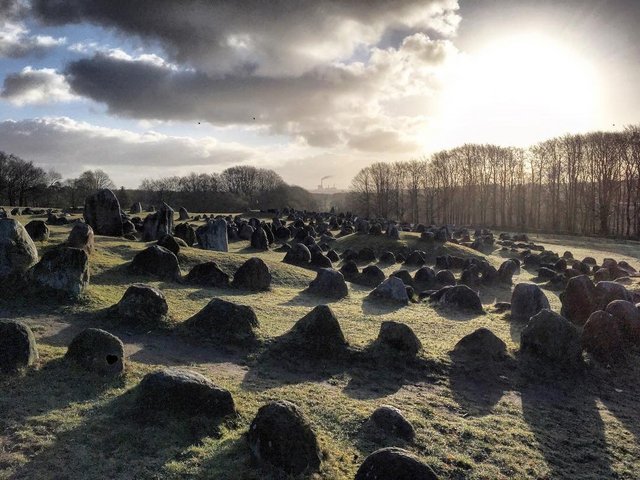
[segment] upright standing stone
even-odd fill
[[[35,338],[30,328],[21,322],[11,320],[6,322],[0,322],[0,372],[5,373],[13,373],[31,365],[38,359],[38,356]]]
[[[143,223],[142,236],[142,240],[147,242],[150,241],[158,240],[168,234],[170,235],[173,233],[174,221],[174,211],[170,206],[165,203],[163,203],[160,209],[156,212],[146,217]]]
[[[210,250],[228,252],[227,222],[222,218],[214,220],[209,220],[205,225],[201,226],[196,230],[196,234],[200,248]]]
[[[90,225],[96,234],[110,236],[123,236],[123,224],[120,205],[116,196],[110,189],[103,189],[93,195],[88,196],[85,201],[84,211],[83,213],[86,223]]]
[[[190,217],[188,212],[185,207],[180,207],[179,212],[179,220],[183,221],[188,220],[189,220]]]
[[[36,247],[30,236],[22,225],[14,219],[0,219],[0,280],[14,274],[23,274],[33,265],[38,261],[38,255]]]

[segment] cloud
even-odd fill
[[[378,44],[385,34],[392,31],[432,31],[445,36],[455,33],[459,21],[457,0],[365,0],[353,1],[331,0],[280,0],[274,3],[261,0],[213,0],[209,1],[189,0],[178,2],[171,0],[140,0],[133,2],[122,0],[33,0],[33,13],[47,25],[90,23],[138,37],[149,44],[159,44],[174,62],[191,66],[205,72],[219,74],[249,72],[262,76],[282,76],[299,75],[332,62],[349,60],[360,48]]]
[[[0,97],[16,105],[51,103],[69,101],[76,98],[71,92],[64,76],[49,68],[37,69],[27,66],[21,72],[8,75],[4,80],[3,87],[0,93]]]
[[[218,171],[229,166],[247,162],[254,158],[256,151],[235,143],[223,143],[211,137],[197,138],[164,135],[154,132],[138,133],[126,130],[101,127],[84,122],[79,122],[66,117],[30,119],[18,121],[8,120],[0,122],[0,144],[4,150],[41,165],[46,169],[54,168],[67,177],[76,176],[86,168],[102,168],[109,173],[117,184],[134,187],[145,177],[157,177],[178,174],[185,174],[191,171]]]
[[[269,134],[287,135],[318,147],[349,145],[371,152],[371,147],[364,144],[365,138],[379,132],[388,143],[384,147],[386,151],[407,151],[409,146],[407,124],[385,108],[395,100],[418,94],[422,95],[438,88],[438,78],[447,58],[457,53],[449,40],[434,40],[419,32],[406,38],[398,48],[372,48],[367,62],[335,63],[316,68],[301,75],[275,77],[252,74],[216,75],[167,63],[162,58],[152,55],[134,57],[123,52],[101,52],[68,64],[65,73],[68,81],[75,94],[106,104],[111,114],[140,119],[206,121],[216,125],[239,125],[261,128]]]
[[[0,19],[0,58],[19,58],[30,55],[34,55],[38,56],[42,55],[47,51],[66,42],[65,37],[56,38],[46,35],[31,35],[28,29],[20,22],[16,22]]]

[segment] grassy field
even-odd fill
[[[262,257],[273,273],[273,291],[261,293],[195,287],[128,274],[126,265],[145,243],[97,236],[95,253],[91,257],[91,285],[79,303],[59,304],[45,298],[1,297],[0,314],[3,318],[18,318],[33,327],[41,354],[37,366],[19,377],[0,378],[0,478],[42,479],[167,478],[268,479],[282,477],[252,464],[244,435],[259,406],[272,399],[286,399],[295,402],[307,413],[318,433],[324,457],[321,471],[312,478],[330,479],[352,478],[365,457],[381,446],[398,445],[417,453],[444,479],[510,479],[514,478],[635,479],[640,471],[640,359],[636,356],[616,371],[592,364],[582,376],[533,382],[515,359],[522,325],[492,311],[493,302],[510,300],[510,288],[483,288],[480,293],[488,314],[479,316],[438,309],[424,302],[399,308],[367,299],[370,289],[349,283],[349,297],[330,303],[351,346],[362,350],[376,338],[381,322],[392,319],[410,325],[425,346],[419,363],[407,367],[394,364],[301,364],[285,359],[265,358],[260,346],[250,352],[195,342],[173,329],[216,297],[252,306],[260,322],[260,336],[265,342],[286,332],[299,318],[326,300],[302,292],[315,276],[313,271],[281,263],[284,253],[251,251],[247,242],[233,243],[228,254],[188,248],[178,256],[184,275],[197,263],[213,259],[230,274],[250,256]],[[240,417],[217,426],[162,417],[157,422],[142,422],[132,414],[133,389],[145,374],[163,365],[184,366],[200,372],[233,393]],[[106,381],[70,366],[62,358],[72,337],[88,326],[102,327],[123,339],[127,354],[127,373],[122,379]],[[166,330],[137,331],[118,324],[105,310],[119,300],[129,284],[142,281],[162,289],[168,300],[171,321]],[[505,341],[514,357],[495,371],[463,370],[454,366],[448,354],[458,339],[480,327],[487,327]],[[640,248],[635,244],[565,237],[542,237],[536,240],[556,251],[572,250],[577,258],[586,255],[626,259],[638,268]],[[373,438],[361,430],[365,419],[381,403],[399,407],[417,430],[415,443]],[[399,243],[382,237],[346,236],[334,242],[337,250],[370,246],[378,250],[421,246],[418,235],[403,233]],[[65,239],[71,227],[53,227],[50,241],[37,244],[40,253]],[[478,255],[462,246],[447,244],[434,254]],[[557,293],[546,292],[554,310],[560,309]],[[504,258],[496,253],[486,257],[497,266]],[[531,275],[523,270],[514,282],[531,280]],[[401,266],[384,267],[387,275]],[[18,218],[24,225],[31,218]]]

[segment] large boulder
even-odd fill
[[[561,314],[570,321],[579,325],[584,325],[592,313],[597,310],[598,304],[597,293],[594,285],[590,278],[586,275],[579,275],[568,280],[565,290],[560,295],[560,299],[562,303]]]
[[[224,218],[220,218],[213,220],[208,220],[206,224],[197,228],[196,235],[200,248],[208,250],[227,252],[228,250],[228,242],[227,223]]]
[[[359,277],[355,278],[353,282],[363,285],[371,287],[375,287],[385,280],[386,277],[383,271],[376,265],[371,265],[364,267]]]
[[[182,324],[186,329],[193,332],[201,337],[223,343],[242,344],[251,343],[255,341],[257,337],[256,333],[259,323],[254,311],[250,306],[240,305],[220,299],[214,298],[201,310]]]
[[[37,285],[73,297],[79,297],[89,284],[89,257],[85,251],[77,248],[65,247],[59,247],[48,251],[43,255],[41,259],[31,270],[31,277]]]
[[[149,274],[165,280],[176,280],[180,278],[181,274],[179,263],[176,255],[165,248],[157,245],[152,245],[135,255],[130,265],[131,271],[138,274]]]
[[[348,345],[335,314],[328,305],[318,305],[294,324],[291,330],[280,338],[279,343],[290,350],[302,352],[305,356],[309,355],[313,357],[334,358],[344,353]]]
[[[173,368],[169,368],[147,374],[138,385],[136,401],[141,413],[152,413],[161,411],[192,416],[200,415],[208,417],[219,418],[236,414],[235,404],[230,392],[215,385],[211,380],[196,372]]]
[[[370,294],[371,297],[380,299],[396,303],[405,304],[409,304],[409,299],[405,285],[401,279],[391,276],[378,285]]]
[[[237,288],[255,291],[265,291],[270,289],[272,278],[271,272],[269,268],[261,258],[253,257],[248,260],[240,266],[234,275],[232,286]]]
[[[319,469],[321,462],[321,454],[316,435],[309,421],[302,411],[293,403],[282,400],[268,403],[259,409],[249,428],[248,437],[248,444],[255,459],[260,462],[282,470],[288,474],[297,476],[303,473],[312,473]]]
[[[388,447],[375,451],[366,458],[356,473],[355,480],[438,480],[437,476],[431,468],[410,452],[396,447]]]
[[[383,433],[387,437],[397,437],[409,442],[413,441],[415,437],[415,430],[412,424],[406,419],[398,408],[387,405],[383,405],[375,409],[364,426],[372,428]]]
[[[212,261],[208,261],[194,266],[185,278],[185,282],[189,284],[194,285],[218,288],[225,288],[230,286],[230,279],[229,275],[220,269],[216,262]]]
[[[477,292],[465,285],[458,285],[454,286],[444,287],[444,292],[439,296],[440,300],[439,301],[440,305],[454,307],[459,309],[477,313],[484,313],[483,307]]]
[[[142,227],[142,240],[146,242],[160,239],[166,235],[170,235],[173,233],[174,221],[174,210],[167,204],[163,202],[162,206],[154,213],[147,216],[144,220]]]
[[[88,328],[76,336],[69,345],[66,358],[72,361],[88,371],[94,372],[102,375],[113,376],[121,375],[125,370],[124,351],[123,344],[119,338],[103,330],[94,328]]]
[[[348,296],[348,288],[343,275],[340,272],[330,268],[320,268],[315,279],[310,284],[307,290],[309,293],[329,298],[339,299]]]
[[[505,343],[490,330],[486,328],[480,328],[460,339],[451,353],[452,358],[456,361],[472,361],[475,363],[483,363],[489,361],[504,359],[507,355],[507,347]]]
[[[581,350],[580,335],[574,325],[562,316],[549,310],[543,310],[532,317],[521,333],[520,348],[521,354],[528,358],[549,366],[556,366],[573,368],[579,365],[581,361]]]
[[[116,306],[118,315],[122,321],[131,326],[158,326],[164,324],[166,320],[168,312],[168,305],[164,295],[160,290],[145,284],[138,283],[128,287],[123,296]]]
[[[511,318],[515,320],[520,320],[527,321],[543,309],[550,309],[550,305],[548,299],[544,293],[537,285],[528,283],[518,283],[515,287],[512,293],[511,302]]]
[[[582,348],[598,361],[605,364],[615,363],[621,360],[625,357],[625,343],[624,336],[621,324],[619,320],[605,311],[599,310],[591,314],[583,329],[581,339]]]
[[[38,355],[35,338],[30,328],[21,322],[10,320],[12,321],[0,321],[0,373],[14,373],[33,364],[38,359]]]
[[[33,220],[25,225],[25,229],[33,241],[45,241],[49,239],[49,229],[45,221],[39,220]]]
[[[617,319],[619,322],[626,340],[633,345],[640,345],[640,311],[634,303],[624,300],[614,300],[607,305],[605,311]]]
[[[95,247],[94,242],[94,232],[91,226],[82,222],[78,222],[72,228],[67,240],[67,244],[69,247],[82,249],[90,256],[93,252]]]
[[[178,238],[182,239],[187,245],[187,246],[191,247],[195,244],[197,240],[196,233],[195,229],[188,223],[182,223],[177,225],[174,229],[174,235]]]
[[[500,266],[498,270],[498,280],[503,283],[508,284],[512,284],[512,277],[520,272],[520,266],[518,262],[512,259],[508,259],[503,262]]]
[[[0,279],[4,279],[14,275],[22,275],[38,261],[38,253],[35,244],[27,232],[21,224],[14,219],[4,218],[0,220]]]
[[[259,224],[255,229],[251,236],[250,244],[252,248],[263,251],[269,250],[269,241],[266,233],[264,228]]]
[[[85,200],[83,215],[86,223],[91,226],[95,233],[99,235],[114,236],[118,237],[123,235],[123,222],[120,205],[116,196],[110,189],[103,189],[95,194],[88,196]]]
[[[596,284],[595,289],[597,301],[597,310],[604,310],[608,304],[616,300],[632,301],[632,294],[620,283],[609,281],[601,281]]]
[[[378,336],[373,345],[374,348],[378,349],[380,348],[410,357],[414,357],[419,353],[422,348],[422,344],[413,331],[408,325],[402,323],[391,321],[386,321],[381,324]]]
[[[283,260],[283,262],[295,265],[307,265],[311,260],[311,254],[307,246],[301,243],[297,243],[292,246],[291,250],[287,252]]]
[[[172,235],[166,234],[159,239],[156,244],[167,249],[177,256],[180,250],[180,244],[178,240]]]

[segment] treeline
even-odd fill
[[[233,166],[220,173],[203,174],[191,173],[185,176],[173,176],[156,179],[147,179],[143,180],[137,193],[143,203],[154,205],[164,202],[173,206],[184,206],[188,211],[201,212],[217,211],[222,212],[237,212],[249,209],[262,209],[290,207],[298,209],[314,209],[316,205],[315,199],[308,191],[300,187],[288,185],[275,171],[249,166]]]
[[[461,225],[480,225],[494,228],[624,236],[630,238],[640,238],[640,126],[627,127],[624,132],[598,132],[560,137],[545,141],[527,149],[501,147],[493,145],[467,145],[437,153],[428,158],[390,164],[376,163],[361,170],[352,180],[350,202],[351,209],[367,216],[379,216],[417,223],[453,223]]]

